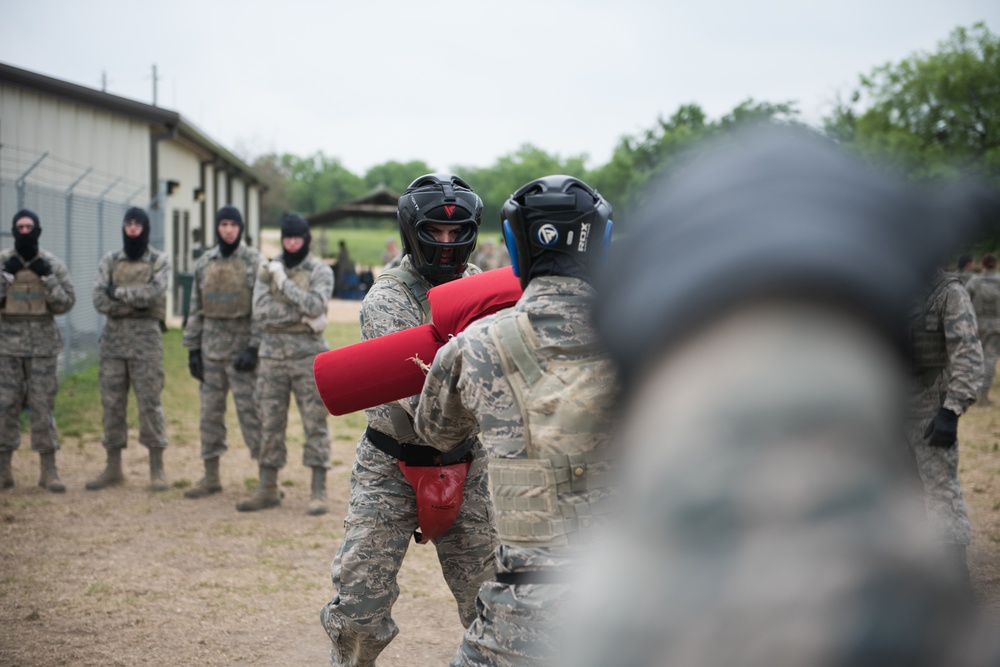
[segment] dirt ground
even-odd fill
[[[126,485],[91,493],[83,484],[104,467],[99,437],[64,438],[58,461],[68,492],[55,495],[37,488],[38,460],[25,444],[14,456],[15,488],[0,492],[0,664],[11,667],[90,666],[237,665],[260,666],[327,665],[329,641],[318,620],[319,610],[333,595],[328,566],[342,538],[354,444],[364,424],[361,414],[330,418],[333,468],[329,477],[330,513],[319,518],[306,515],[310,471],[301,465],[302,431],[293,405],[289,429],[289,464],[279,475],[286,497],[281,507],[256,513],[236,513],[234,505],[256,481],[256,470],[243,445],[229,405],[230,450],[222,460],[223,493],[195,501],[182,497],[183,490],[201,476],[196,414],[167,414],[171,443],[165,458],[172,489],[159,495],[148,492],[147,451],[133,442],[124,453]],[[412,545],[399,578],[401,594],[393,612],[401,631],[378,662],[383,667],[446,664],[463,635],[454,604],[438,569],[432,547]],[[995,610],[1000,607],[1000,407],[974,408],[961,422],[962,476],[975,533],[970,560],[979,598]],[[329,314],[332,321],[356,321],[360,302],[332,301]]]

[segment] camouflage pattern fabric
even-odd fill
[[[881,334],[845,315],[820,307],[789,303],[738,307],[673,347],[653,349],[625,407],[619,444],[627,450],[621,469],[619,511],[579,580],[578,602],[564,621],[570,636],[561,650],[560,666],[656,665],[772,667],[811,665],[969,665],[947,649],[962,651],[968,615],[928,531],[921,489],[908,473],[902,439],[907,372]]]
[[[107,293],[107,286],[112,283],[111,275],[116,262],[128,261],[120,250],[109,253],[100,261],[93,289],[93,302],[96,311],[107,316],[100,342],[100,358],[138,359],[162,362],[163,351],[161,322],[154,317],[135,317],[136,312],[152,308],[164,295],[168,286],[170,273],[170,263],[162,252],[149,250],[137,262],[151,264],[151,277],[147,285],[130,287],[118,287],[119,299],[112,299]],[[122,258],[115,258],[119,253]]]
[[[988,395],[994,379],[997,360],[1000,355],[1000,275],[993,269],[974,276],[966,285],[975,311],[978,324],[978,333],[984,354],[984,371],[982,384],[979,393],[979,402],[985,404],[988,400]]]
[[[256,388],[256,403],[260,416],[262,436],[260,454],[258,460],[260,464],[280,469],[286,465],[287,453],[285,439],[290,398],[293,393],[302,419],[305,438],[303,457],[303,466],[330,469],[330,440],[327,422],[328,414],[316,387],[313,371],[313,356],[306,356],[294,359],[280,360],[265,358],[259,360]]]
[[[331,269],[310,254],[292,269],[286,269],[287,277],[280,292],[272,290],[271,275],[263,264],[257,274],[253,302],[253,319],[261,331],[260,359],[257,371],[256,400],[261,420],[262,438],[259,464],[283,469],[287,459],[285,436],[290,396],[294,392],[306,436],[303,460],[305,466],[329,468],[330,441],[327,423],[328,414],[316,388],[312,368],[315,355],[330,348],[322,332],[308,332],[296,333],[275,331],[270,328],[302,323],[302,319],[325,315],[329,296],[332,292],[333,278]],[[309,289],[303,289],[296,283],[295,276]]]
[[[512,311],[526,313],[531,326],[534,356],[553,373],[582,354],[596,361],[585,368],[594,373],[589,386],[598,388],[593,396],[549,396],[541,411],[554,414],[575,410],[577,400],[587,401],[598,425],[578,433],[572,424],[548,421],[544,424],[526,424],[509,378],[503,373],[501,357],[490,331],[504,314],[479,320],[445,345],[436,357],[420,398],[415,424],[417,433],[438,433],[432,445],[447,450],[461,443],[462,434],[477,422],[481,428],[481,436],[491,458],[512,459],[580,453],[608,445],[612,426],[611,413],[616,384],[611,361],[600,362],[598,340],[590,316],[590,301],[595,292],[586,282],[575,278],[553,276],[534,278]],[[500,667],[552,664],[560,641],[558,633],[573,602],[573,588],[562,583],[512,584],[491,581],[481,587],[477,604],[478,614],[450,664],[454,666],[485,665]],[[497,572],[550,572],[565,576],[579,569],[581,556],[590,548],[585,537],[597,524],[580,529],[573,542],[564,546],[529,546],[526,536],[518,543],[503,543],[498,551]],[[560,500],[570,506],[579,503],[599,503],[608,497],[610,488],[559,494]],[[494,499],[508,492],[493,478],[491,485]]]
[[[415,493],[398,466],[397,460],[377,450],[363,434],[358,443],[351,478],[351,491],[344,539],[332,563],[331,576],[336,595],[321,611],[321,621],[332,642],[331,665],[361,667],[373,666],[377,657],[399,631],[390,613],[399,593],[396,577],[418,522]],[[458,518],[447,532],[433,541],[445,580],[456,599],[461,622],[467,627],[476,616],[476,594],[481,584],[494,576],[494,551],[497,545],[488,490],[485,450],[477,443],[464,488],[464,499]],[[422,308],[406,287],[394,280],[378,280],[363,300],[360,318],[363,341],[422,324]],[[430,444],[411,435],[396,434],[389,416],[388,404],[366,410],[369,426],[401,441],[414,444]],[[415,396],[398,402],[411,415],[419,397]],[[410,258],[406,255],[399,266],[415,275]],[[471,264],[465,275],[480,272]],[[466,431],[465,439],[476,432]]]
[[[272,289],[272,278],[264,264],[258,272],[253,295],[253,317],[261,332],[260,357],[280,360],[310,357],[329,349],[322,332],[311,332],[291,333],[273,330],[282,327],[301,324],[304,318],[315,318],[326,314],[328,301],[333,289],[333,273],[329,266],[317,260],[310,253],[305,259],[294,267],[286,270],[287,277],[278,296]],[[302,289],[296,282],[295,277],[301,274],[308,275],[308,289]]]
[[[983,369],[983,351],[978,336],[977,320],[967,290],[954,278],[942,288],[931,292],[921,301],[912,305],[911,330],[940,331],[944,333],[948,361],[947,366],[930,386],[917,373],[910,379],[906,429],[907,438],[916,456],[925,491],[927,507],[931,523],[944,542],[968,545],[971,540],[971,531],[958,477],[958,446],[946,449],[931,447],[924,435],[925,429],[943,406],[960,415],[975,401],[982,381]]]
[[[68,312],[75,303],[75,290],[66,267],[57,257],[41,249],[38,254],[50,264],[53,273],[40,279],[46,291],[45,301],[50,314],[44,317],[11,319],[0,316],[0,450],[14,450],[20,446],[19,416],[26,397],[31,410],[31,449],[44,454],[58,449],[53,410],[58,387],[57,372],[57,358],[62,350],[62,336],[52,316]],[[6,279],[0,278],[0,311],[5,303],[8,285]],[[0,251],[0,266],[16,252],[12,249]]]
[[[120,250],[108,253],[100,262],[93,290],[94,309],[107,316],[100,342],[99,379],[103,411],[104,436],[102,441],[106,449],[127,447],[127,429],[126,412],[128,391],[131,386],[136,397],[140,426],[139,443],[150,448],[160,448],[168,446],[161,396],[164,383],[162,329],[162,322],[154,317],[135,317],[136,312],[151,308],[164,297],[169,281],[170,265],[164,254],[150,248],[137,262],[150,264],[150,279],[146,285],[117,288],[119,298],[113,300],[107,293],[116,262],[129,261]]]
[[[206,273],[210,263],[242,262],[245,274],[245,288],[252,294],[262,262],[260,253],[242,244],[227,259],[216,246],[200,257],[196,265],[188,318],[183,337],[183,344],[188,350],[201,349],[204,378],[200,386],[200,418],[201,454],[203,459],[219,457],[227,451],[225,415],[227,394],[231,389],[243,438],[253,458],[257,460],[261,445],[261,423],[255,400],[257,371],[237,371],[232,367],[235,360],[249,347],[261,347],[261,322],[250,317],[226,318],[205,317],[202,307],[202,296],[205,289]]]
[[[31,410],[31,450],[41,453],[59,450],[53,413],[58,386],[57,375],[57,356],[22,357],[0,355],[0,451],[13,451],[20,447],[19,416],[26,397]]]
[[[161,403],[161,395],[164,384],[164,374],[162,360],[126,359],[115,357],[101,357],[99,364],[99,384],[102,401],[104,436],[102,441],[106,449],[123,448],[127,446],[127,410],[128,390],[131,385],[136,398],[139,420],[139,443],[149,448],[163,448],[167,446],[167,438],[164,414]]]

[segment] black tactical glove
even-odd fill
[[[940,448],[949,448],[955,446],[957,442],[957,427],[959,416],[951,410],[946,408],[941,408],[938,413],[930,423],[924,433],[925,438],[930,437],[928,445]]]
[[[52,274],[52,268],[49,262],[39,255],[27,266],[40,277],[44,277]]]
[[[252,347],[248,347],[233,364],[236,371],[252,371],[257,367],[258,361],[258,348]]]
[[[191,376],[200,381],[203,381],[203,365],[201,351],[197,349],[189,350],[189,358],[188,362],[189,370]]]
[[[3,271],[10,274],[15,274],[25,266],[18,255],[14,254],[5,261],[3,268]]]
[[[106,288],[106,293],[109,298],[113,300],[118,300],[115,295],[115,291],[116,287],[113,283],[109,283]]]

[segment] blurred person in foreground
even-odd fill
[[[984,357],[984,369],[983,378],[979,388],[976,406],[987,406],[992,404],[989,394],[994,378],[996,364],[1000,351],[1000,275],[997,271],[997,256],[989,252],[982,259],[983,272],[972,277],[966,285],[975,313],[978,325],[978,335],[983,347]]]
[[[956,269],[956,274],[959,280],[963,285],[967,286],[970,280],[977,275],[975,272],[975,264],[974,257],[969,254],[963,254],[958,258]]]
[[[494,576],[493,555],[497,543],[488,489],[486,453],[472,423],[461,434],[461,445],[445,455],[432,446],[436,433],[426,430],[420,437],[414,432],[413,419],[419,396],[414,396],[366,409],[367,427],[358,442],[351,477],[351,489],[344,538],[330,567],[335,596],[320,612],[321,621],[332,642],[330,663],[339,667],[370,667],[399,631],[390,613],[400,591],[396,579],[411,539],[433,544],[445,579],[455,599],[463,628],[476,618],[476,593],[483,582]],[[361,340],[368,340],[425,324],[431,321],[427,293],[432,287],[481,272],[469,261],[476,244],[484,204],[467,182],[453,174],[426,174],[413,181],[398,201],[398,221],[404,254],[398,266],[382,272],[364,298],[360,314]],[[436,512],[429,494],[419,494],[412,479],[422,471],[430,478],[447,477],[461,490],[461,503],[438,524],[439,535],[426,535],[417,531],[422,515]]]
[[[620,510],[580,582],[583,593],[562,653],[565,665],[777,666],[824,665],[997,665],[995,638],[986,632],[929,528],[913,454],[904,437],[909,386],[912,376],[907,310],[945,251],[963,246],[979,223],[998,214],[996,198],[922,193],[869,170],[819,138],[774,128],[733,138],[704,152],[652,190],[624,239],[614,246],[602,285],[631,287],[598,291],[597,322],[623,374],[626,393],[618,442],[623,451]]]
[[[252,300],[255,281],[262,262],[260,253],[242,242],[244,223],[240,211],[230,204],[220,207],[215,217],[216,246],[202,255],[196,265],[188,319],[184,329],[183,344],[188,349],[190,374],[199,381],[201,454],[205,476],[183,494],[188,498],[197,499],[222,491],[219,469],[220,458],[227,450],[227,429],[225,421],[227,394],[232,393],[242,435],[252,459],[258,460],[261,444],[261,423],[254,394],[261,334],[260,321],[252,319]]]
[[[63,348],[62,336],[53,317],[68,312],[75,304],[75,289],[65,264],[51,253],[40,249],[38,241],[42,231],[39,218],[33,211],[23,209],[15,213],[12,222],[13,248],[0,251],[0,378],[0,489],[15,486],[11,465],[13,452],[19,448],[21,439],[19,424],[20,414],[26,398],[31,414],[31,449],[39,454],[41,471],[38,485],[51,492],[62,493],[67,489],[58,476],[55,457],[59,447],[53,413],[58,386],[57,371],[58,357]]]
[[[502,226],[524,294],[514,307],[478,321],[450,341],[437,353],[423,389],[415,421],[415,431],[444,452],[461,445],[468,428],[477,428],[490,457],[489,477],[499,536],[496,579],[479,587],[476,617],[450,664],[454,667],[483,666],[549,665],[554,661],[561,623],[573,602],[572,575],[597,526],[606,515],[611,491],[608,452],[616,385],[614,365],[601,348],[592,320],[592,269],[603,260],[611,235],[611,207],[597,192],[575,177],[555,175],[532,180],[512,195],[502,209]]]

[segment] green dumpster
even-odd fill
[[[181,310],[183,317],[183,326],[186,327],[188,317],[190,308],[190,303],[195,274],[192,272],[179,272],[175,274],[175,279],[178,285],[181,289]]]

